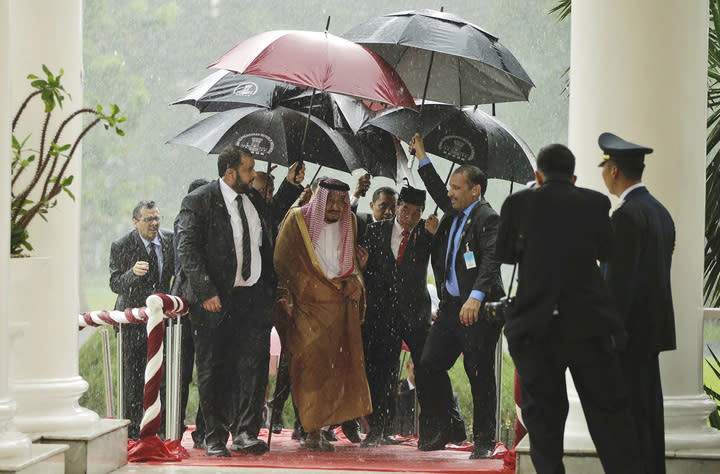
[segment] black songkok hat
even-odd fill
[[[426,191],[422,190],[409,186],[404,186],[401,190],[399,196],[399,201],[406,202],[415,205],[425,207]]]
[[[327,189],[336,191],[349,192],[350,188],[347,184],[338,180],[330,179],[325,179],[319,182],[319,186]]]
[[[606,161],[611,160],[618,162],[624,162],[628,163],[633,162],[639,164],[643,163],[645,155],[652,153],[653,149],[629,142],[612,133],[606,132],[600,135],[598,139],[598,145],[604,151],[603,159],[599,166],[602,167]]]

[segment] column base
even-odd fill
[[[697,453],[705,453],[710,450],[720,454],[720,431],[707,425],[709,414],[718,407],[706,394],[698,394],[687,396],[664,396],[666,454],[671,455],[681,455]]]
[[[87,381],[78,376],[64,379],[16,380],[11,382],[17,402],[17,410],[14,422],[20,431],[28,433],[47,433],[80,429],[89,429],[99,421],[99,416],[95,413],[79,406],[79,398],[88,388]]]
[[[68,447],[67,445],[53,445],[55,446],[36,444],[32,444],[30,452],[26,455],[0,459],[0,474],[10,473],[25,474],[65,474],[65,463],[64,454]]]
[[[0,401],[0,459],[11,457],[24,457],[30,454],[31,441],[29,437],[22,433],[18,432],[12,422],[16,409],[16,403],[11,399],[4,399]]]
[[[42,435],[41,443],[51,445],[66,445],[70,447],[65,454],[65,473],[81,473],[103,474],[111,472],[127,464],[128,451],[127,447],[128,437],[127,432],[128,420],[102,419],[89,430],[75,430]]]

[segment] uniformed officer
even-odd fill
[[[615,249],[614,255],[608,264],[607,279],[620,311],[629,337],[627,349],[621,356],[621,364],[631,396],[631,409],[639,439],[638,456],[644,463],[644,473],[665,473],[665,458],[663,400],[658,357],[659,352],[676,349],[674,318],[670,278],[671,261],[675,242],[675,226],[667,209],[653,197],[642,182],[645,156],[652,153],[652,149],[626,141],[611,133],[602,133],[597,141],[604,154],[601,164],[603,178],[610,193],[619,197],[620,203],[612,215]]]

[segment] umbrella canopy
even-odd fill
[[[427,9],[394,13],[371,19],[351,29],[343,37],[366,46],[376,52],[395,68],[408,86],[413,96],[456,105],[473,105],[527,100],[534,84],[515,57],[499,42],[497,37],[453,14]],[[424,90],[432,60],[432,68],[426,96]]]
[[[525,183],[534,177],[535,159],[534,154],[525,142],[511,130],[497,119],[474,107],[459,108],[451,105],[441,104],[425,104],[422,114],[409,113],[404,109],[389,110],[370,120],[368,124],[385,130],[409,143],[416,131],[421,135],[427,152],[442,157],[459,164],[473,164],[484,170],[489,177]]]
[[[221,56],[208,67],[222,68],[249,75],[263,77],[317,90],[332,92],[403,107],[416,108],[411,95],[397,72],[381,57],[364,47],[326,32],[287,31],[269,31],[252,37],[240,43]]]
[[[303,88],[264,78],[239,74],[226,70],[218,70],[193,86],[185,95],[171,103],[171,105],[184,104],[193,105],[201,112],[218,112],[250,104],[261,106],[272,107],[305,92]]]
[[[296,161],[300,151],[300,145],[307,118],[307,114],[281,106],[271,109],[253,106],[248,106],[217,113],[195,124],[167,142],[191,146],[212,154],[218,153],[229,144],[246,147],[259,159],[287,166]],[[305,160],[334,169],[347,172],[363,168],[363,163],[351,146],[340,133],[315,117],[310,117],[310,125],[308,129],[305,148]]]
[[[346,129],[351,131],[356,134],[365,122],[376,115],[362,100],[340,94],[321,92],[314,95],[312,106],[312,115],[321,119],[326,123],[336,129]],[[310,105],[311,92],[305,90],[305,92],[288,100],[282,104],[288,107],[306,112],[308,112]]]

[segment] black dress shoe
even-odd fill
[[[302,439],[304,435],[304,431],[301,426],[296,424],[291,435],[291,439],[294,440],[300,440]]]
[[[327,441],[332,442],[338,441],[337,434],[336,436],[335,432],[331,429],[327,430],[321,430],[323,436]]]
[[[347,439],[352,443],[361,443],[362,440],[359,433],[359,423],[355,420],[345,421],[341,426],[342,430]]]
[[[242,432],[234,437],[230,450],[246,454],[261,455],[267,452],[269,448],[266,442],[257,438],[257,436]]]
[[[382,435],[382,430],[376,430],[370,429],[364,440],[360,443],[361,448],[374,448],[378,447],[381,443]]]
[[[489,448],[486,444],[482,443],[484,444],[479,444],[475,445],[469,459],[488,459],[492,457],[494,450],[495,449]]]
[[[402,443],[403,441],[392,436],[388,435],[382,437],[379,441],[380,446],[381,445],[397,445]]]
[[[215,444],[211,444],[207,446],[206,451],[206,456],[211,457],[232,457],[231,452],[227,449],[225,445],[219,443]]]
[[[418,450],[424,451],[443,450],[449,441],[448,435],[446,434],[445,430],[441,430],[441,431],[435,434],[432,438],[424,440],[418,443]]]
[[[271,420],[271,426],[272,432],[279,435],[284,427],[284,421],[282,411],[278,409],[273,409]]]
[[[447,430],[447,436],[448,442],[458,445],[462,443],[467,437],[465,429],[465,425],[462,419],[458,420],[452,418],[450,426],[446,428]]]

